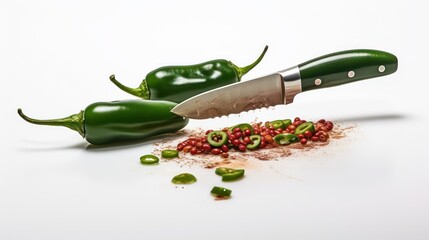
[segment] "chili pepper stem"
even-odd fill
[[[124,85],[118,81],[117,82],[116,78],[114,74],[110,76],[110,80],[118,87],[122,90],[128,93],[137,97],[145,99],[149,99],[150,97],[150,93],[147,86],[146,80],[143,80],[139,87],[135,88],[131,88]]]
[[[19,107],[18,112],[18,114],[26,121],[33,124],[43,125],[58,126],[62,126],[67,127],[75,131],[79,132],[79,134],[83,137],[85,137],[84,122],[84,111],[81,111],[68,117],[58,119],[44,120],[40,120],[31,118],[25,115]]]
[[[268,45],[267,47],[266,45],[263,51],[260,55],[254,62],[247,66],[243,67],[239,67],[234,64],[231,61],[230,63],[237,72],[238,76],[238,79],[241,80],[241,77],[247,73],[251,70],[257,65],[259,64],[259,63],[263,58],[268,49]]]

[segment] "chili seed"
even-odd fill
[[[235,135],[233,134],[229,134],[228,137],[228,139],[232,141],[236,139]]]
[[[296,127],[298,127],[301,123],[302,125],[302,121],[296,121],[292,124]]]
[[[262,136],[263,136],[270,134],[266,131],[263,131],[259,134]]]
[[[188,152],[189,152],[192,147],[191,145],[187,145],[183,148],[183,152],[187,153]]]
[[[290,131],[297,129],[296,128],[296,126],[292,124],[291,124],[286,128]]]
[[[221,149],[217,148],[213,148],[211,151],[212,154],[215,155],[219,155],[221,153]]]
[[[273,141],[273,139],[271,135],[265,135],[264,138],[267,143],[272,143]]]
[[[184,145],[180,143],[179,145],[178,143],[176,150],[178,151],[182,151],[184,147]]]
[[[245,136],[250,136],[251,134],[251,130],[249,129],[245,129],[243,133],[244,133]]]
[[[240,152],[241,150],[242,152],[246,151],[247,148],[245,144],[240,144],[238,147]]]
[[[229,150],[228,146],[225,144],[224,143],[221,147],[221,150],[224,152],[228,152]]]
[[[202,149],[206,152],[212,151],[210,150],[212,149],[210,145],[211,144],[206,143],[205,142],[202,146]]]
[[[234,133],[235,138],[240,138],[242,136],[242,132],[240,131]]]
[[[333,124],[332,122],[328,121],[325,123],[325,126],[328,131],[332,130],[334,125]]]
[[[313,135],[314,134],[310,131],[308,130],[304,132],[304,136],[307,138],[311,138]]]
[[[241,143],[242,142],[238,139],[234,139],[232,142],[233,145],[235,146],[239,146]]]

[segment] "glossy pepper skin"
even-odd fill
[[[165,66],[154,70],[148,73],[138,88],[130,88],[122,84],[116,80],[115,75],[110,75],[110,80],[117,86],[124,91],[141,98],[146,99],[165,100],[179,103],[200,93],[216,88],[240,81],[242,76],[255,67],[263,58],[269,46],[266,46],[261,54],[255,62],[243,68],[238,67],[230,61],[222,59],[209,61],[195,65],[183,66]]]
[[[91,104],[84,110],[79,113],[65,118],[49,120],[39,120],[27,117],[20,108],[17,113],[25,120],[31,123],[42,125],[63,126],[79,132],[89,143],[96,145],[110,144],[127,141],[141,140],[151,136],[167,133],[172,133],[186,126],[189,120],[169,112],[176,104],[172,102],[164,101],[152,101],[137,99],[139,100],[131,100],[107,102],[99,102]]]

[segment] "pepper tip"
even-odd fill
[[[21,117],[23,114],[23,112],[21,108],[19,108],[18,107],[17,112]]]

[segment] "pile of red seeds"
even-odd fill
[[[291,122],[286,126],[276,128],[274,123],[280,121],[278,120],[271,122],[248,124],[240,124],[235,127],[227,128],[220,130],[226,134],[226,140],[221,146],[215,146],[209,143],[211,142],[218,143],[220,137],[222,136],[215,135],[208,139],[208,137],[214,130],[207,130],[204,136],[192,136],[181,142],[177,146],[177,150],[194,155],[199,154],[208,154],[219,155],[224,158],[230,157],[228,151],[238,151],[243,152],[248,151],[252,151],[260,149],[268,149],[281,146],[282,145],[275,141],[275,137],[280,134],[293,134],[301,145],[306,145],[309,141],[314,142],[327,142],[329,138],[329,132],[333,129],[334,125],[331,121],[326,121],[325,119],[321,119],[314,123],[313,124],[314,128],[312,128],[313,131],[308,130],[299,134],[295,134],[295,130],[302,124],[308,122],[297,117],[292,121],[288,120],[281,120]],[[249,145],[255,145],[253,139],[257,138],[259,142],[256,147],[249,149]],[[243,125],[252,126],[245,129],[239,127],[238,126]]]

